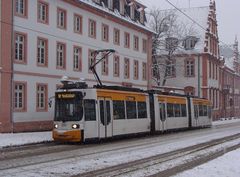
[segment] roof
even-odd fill
[[[225,62],[224,65],[230,69],[234,71],[234,57],[229,57],[231,58],[225,58]]]
[[[94,8],[104,12],[110,15],[114,15],[113,16],[118,18],[119,19],[136,26],[137,27],[138,27],[149,32],[154,33],[155,33],[154,31],[149,28],[150,27],[145,26],[139,22],[137,22],[133,21],[130,17],[121,15],[119,11],[115,9],[113,11],[108,8],[109,7],[101,6],[99,5],[94,2],[92,1],[94,0],[76,0],[78,1],[85,4],[90,6]]]
[[[205,41],[205,35],[207,31],[209,25],[208,24],[208,17],[210,13],[210,8],[209,6],[205,6],[203,7],[197,7],[191,8],[179,9],[184,13],[182,13],[176,9],[173,9],[163,10],[163,13],[170,12],[168,13],[173,13],[176,17],[176,24],[182,31],[182,32],[177,29],[176,30],[172,32],[173,36],[181,40],[188,36],[194,36],[198,38],[198,42],[196,44],[194,49],[192,50],[185,50],[182,48],[177,48],[177,50],[175,53],[189,54],[204,53]],[[189,19],[189,18],[189,17],[193,19]],[[206,30],[202,29],[205,28]]]

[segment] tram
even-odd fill
[[[165,93],[159,91],[149,90],[145,91],[137,88],[129,88],[117,86],[97,86],[90,88],[83,82],[78,82],[74,83],[66,81],[63,87],[55,92],[55,107],[54,128],[52,132],[53,138],[56,141],[69,142],[84,142],[88,140],[95,139],[115,138],[116,137],[148,133],[155,133],[175,130],[197,128],[210,127],[212,123],[211,111],[212,107],[210,101],[206,99],[200,98],[177,94]]]

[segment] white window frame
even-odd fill
[[[65,62],[64,64],[65,60],[65,45],[61,43],[57,43],[57,68],[64,69],[65,67]]]

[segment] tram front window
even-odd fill
[[[83,111],[82,100],[70,99],[58,99],[56,100],[55,111],[55,116],[54,120],[57,121],[64,121],[62,122],[69,121],[80,121],[82,119],[83,115]]]

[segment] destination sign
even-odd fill
[[[58,99],[68,99],[75,98],[76,95],[71,93],[60,93],[58,94],[57,95]]]

